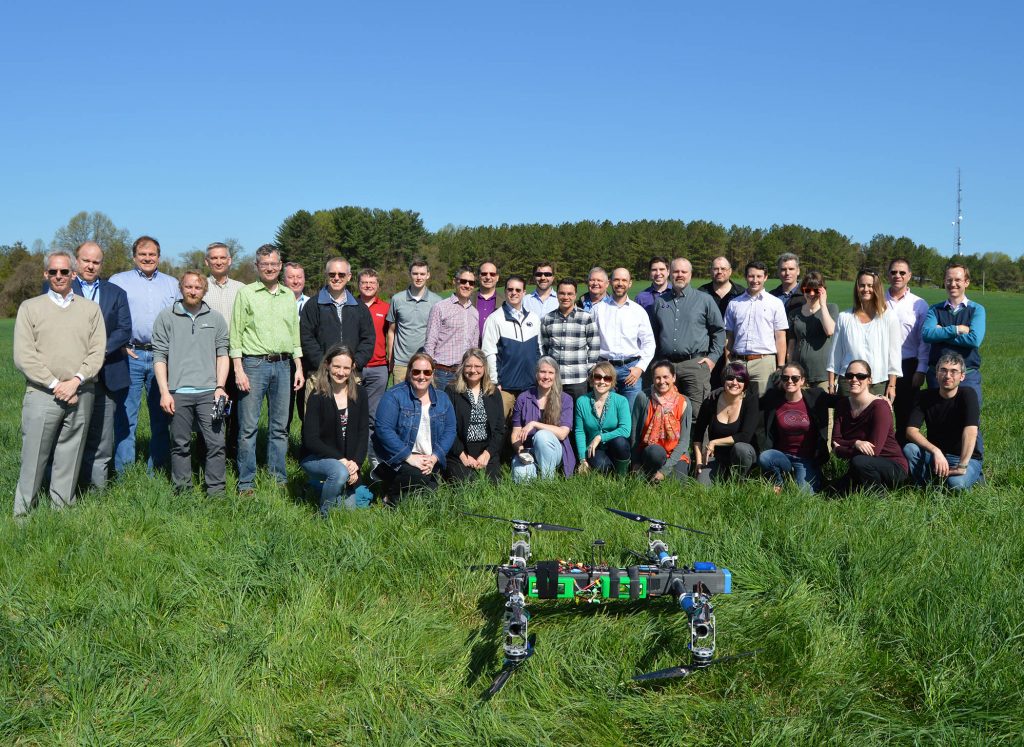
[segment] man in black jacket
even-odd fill
[[[338,344],[348,347],[353,355],[356,374],[370,361],[373,354],[376,336],[372,318],[365,305],[345,289],[351,272],[348,260],[338,257],[328,261],[325,269],[326,283],[316,296],[304,305],[300,315],[300,336],[303,353],[303,364],[308,374],[315,372],[328,348]]]

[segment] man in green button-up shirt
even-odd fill
[[[230,355],[239,392],[238,489],[241,495],[252,495],[256,467],[256,436],[263,398],[268,400],[268,422],[267,466],[279,484],[286,484],[287,430],[290,388],[298,392],[304,385],[302,366],[296,366],[292,377],[290,360],[302,356],[294,294],[278,282],[282,266],[279,250],[270,243],[256,250],[256,265],[260,280],[239,290],[233,307],[230,328]]]

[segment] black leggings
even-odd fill
[[[851,458],[847,475],[850,489],[854,490],[860,487],[871,487],[876,485],[891,489],[899,486],[908,479],[908,474],[897,462],[881,457],[858,454]]]
[[[431,474],[425,475],[417,468],[404,462],[395,469],[381,461],[376,470],[384,484],[386,502],[390,505],[396,505],[403,496],[423,490],[435,490],[438,486],[439,470],[436,466]]]

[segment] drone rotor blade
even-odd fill
[[[679,525],[674,524],[635,513],[623,511],[615,508],[606,507],[606,510],[633,521],[642,522],[651,522],[661,524],[661,525],[675,528],[702,535],[709,535],[710,533]]]
[[[498,570],[501,566],[497,564],[485,564],[483,565],[473,565],[465,566],[465,569],[471,571],[494,571]]]
[[[530,527],[543,531],[583,532],[583,529],[553,524],[542,523],[540,522],[530,523]]]
[[[665,522],[658,522],[667,526],[702,535],[710,536],[709,532],[698,530],[688,527],[680,525],[673,524]]]
[[[514,521],[503,517],[499,517],[490,515],[485,515],[474,513],[462,511],[463,514],[471,517],[488,519],[506,522],[510,522]]]
[[[677,666],[639,675],[632,677],[633,681],[650,681],[658,679],[673,678],[680,678],[688,676],[696,671],[696,667],[690,666]]]
[[[489,699],[499,692],[512,676],[533,654],[535,650],[536,635],[531,634],[528,639],[528,652],[525,658],[517,662],[509,662],[505,664],[493,682],[485,697]]]

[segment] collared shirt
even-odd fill
[[[542,299],[536,290],[527,295],[522,302],[523,308],[542,319],[548,313],[558,308],[558,304],[557,295],[554,290],[550,290],[546,299]]]
[[[157,270],[149,277],[136,268],[131,270],[119,273],[110,278],[110,282],[119,286],[126,292],[132,320],[132,342],[140,344],[150,344],[152,340],[152,332],[153,324],[160,311],[173,305],[181,296],[177,280]]]
[[[499,306],[498,301],[499,296],[496,291],[490,298],[485,298],[477,294],[475,304],[478,311],[479,319],[479,336],[482,341],[484,327],[486,320]]]
[[[415,296],[410,288],[405,291],[396,294],[392,298],[386,321],[395,327],[394,343],[392,352],[394,365],[405,366],[411,357],[424,346],[427,322],[431,309],[442,298],[425,287],[420,297]]]
[[[100,278],[98,277],[91,283],[86,282],[79,277],[78,279],[83,297],[84,297],[98,304],[100,300]]]
[[[47,291],[47,295],[59,308],[64,309],[68,307],[74,301],[75,295],[74,293],[70,292],[65,296],[63,296],[51,289]]]
[[[559,365],[560,380],[564,384],[574,384],[586,381],[591,368],[598,362],[600,349],[598,335],[592,314],[574,307],[566,317],[557,309],[545,315],[541,321],[541,354],[554,358]]]
[[[233,305],[238,292],[245,284],[237,280],[226,278],[223,284],[218,283],[211,275],[208,279],[208,290],[203,299],[211,308],[221,314],[230,327]]]
[[[713,297],[688,285],[669,294],[658,298],[651,313],[658,355],[673,358],[681,356],[705,355],[713,362],[717,362],[723,352],[725,339],[725,326]]]
[[[302,309],[307,301],[311,298],[305,294],[300,294],[296,299],[297,313],[301,313]]]
[[[592,312],[595,304],[590,295],[589,291],[577,300],[577,306],[585,311]],[[601,299],[600,303],[610,304],[614,303],[610,295],[606,294]]]
[[[461,303],[457,295],[453,295],[433,305],[428,316],[424,349],[439,365],[450,366],[459,365],[465,351],[478,346],[479,322],[479,312],[468,298],[465,304]]]
[[[916,358],[918,362],[916,371],[922,373],[926,372],[928,367],[929,345],[923,341],[921,332],[929,306],[926,301],[913,293],[908,288],[899,299],[894,298],[887,289],[885,294],[886,302],[890,310],[895,312],[900,323],[902,344],[901,355],[903,359]]]
[[[778,355],[774,332],[788,330],[789,325],[784,304],[780,299],[762,290],[753,296],[748,292],[734,298],[727,307],[725,321],[726,330],[733,333],[733,352],[738,355]]]
[[[375,343],[373,355],[365,367],[375,367],[387,365],[386,352],[386,319],[390,306],[387,302],[375,296],[367,305],[375,330]]]
[[[614,302],[597,304],[592,310],[593,315],[600,339],[600,357],[611,360],[640,359],[634,365],[645,371],[653,358],[655,351],[655,341],[649,316],[644,308],[635,302],[628,299],[621,305]]]
[[[637,295],[634,300],[643,307],[651,314],[657,300],[662,297],[670,298],[673,289],[670,283],[665,290],[658,292],[652,284]]]
[[[239,358],[245,355],[268,355],[289,353],[296,358],[303,356],[299,333],[299,320],[295,310],[295,298],[293,292],[280,283],[272,293],[262,282],[257,281],[243,287],[237,294],[233,308],[230,326],[230,358]]]

